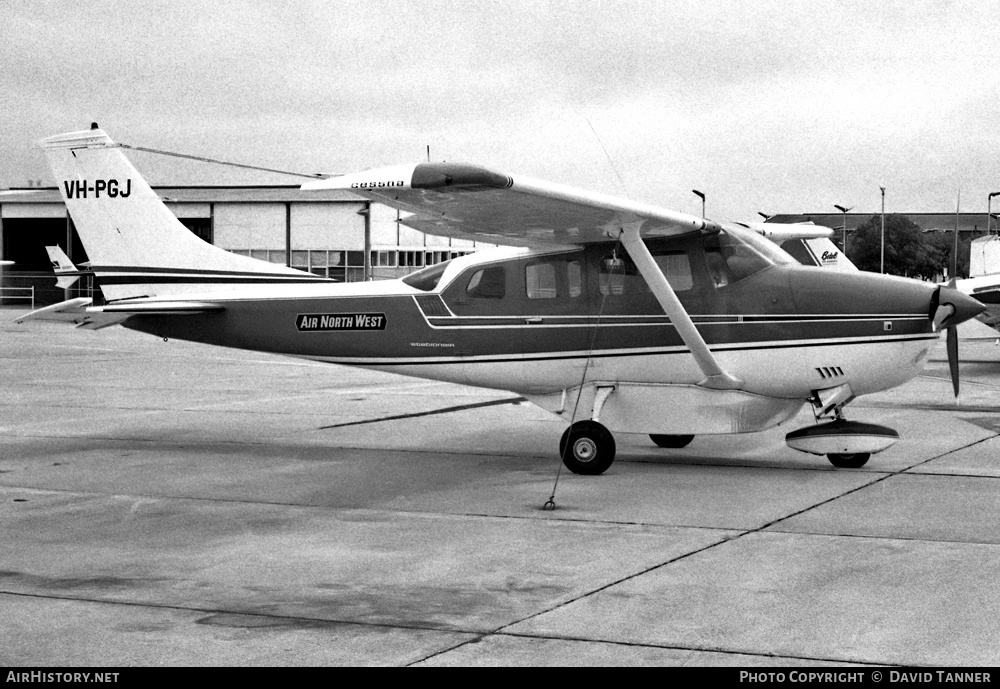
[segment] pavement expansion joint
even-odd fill
[[[507,636],[515,638],[560,640],[596,644],[605,644],[626,647],[713,653],[736,656],[751,656],[776,660],[791,660],[817,662],[844,663],[878,667],[895,665],[878,662],[854,660],[833,657],[764,653],[758,651],[733,649],[717,646],[712,646],[665,644],[635,642],[576,637],[569,635],[557,635],[505,632],[495,632],[495,636]]]

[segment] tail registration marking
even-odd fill
[[[126,179],[123,187],[117,179],[97,179],[89,187],[86,179],[68,180],[63,182],[66,199],[88,199],[88,193],[94,194],[94,198],[100,198],[102,193],[111,198],[124,198],[129,196],[131,192],[131,179]]]

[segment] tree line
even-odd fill
[[[949,273],[954,236],[951,231],[925,232],[905,215],[889,214],[885,216],[885,273],[928,280],[940,279]],[[881,252],[881,215],[874,215],[849,235],[845,254],[860,270],[880,272]],[[959,240],[958,265],[957,276],[968,276],[970,257],[971,233],[961,233]]]

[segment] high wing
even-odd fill
[[[808,222],[787,224],[775,223],[750,222],[746,223],[739,222],[735,224],[755,232],[779,244],[784,241],[801,239],[830,238],[833,234],[833,229],[816,225],[810,221]]]
[[[348,190],[368,199],[413,214],[400,219],[401,223],[425,233],[514,246],[575,245],[616,239],[624,228],[636,228],[642,237],[669,236],[719,232],[719,225],[701,218],[622,198],[521,176],[510,176],[472,165],[455,163],[421,163],[410,165],[382,168],[302,184],[304,190],[337,189]]]

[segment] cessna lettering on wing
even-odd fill
[[[387,320],[384,313],[338,313],[334,314],[299,314],[296,321],[297,329],[301,332],[354,331],[380,331],[385,329]]]
[[[88,198],[88,194],[93,194],[95,198],[100,198],[102,193],[111,198],[124,198],[129,196],[131,192],[131,179],[125,180],[124,186],[116,179],[98,179],[89,185],[86,179],[63,181],[66,197],[70,199]]]
[[[404,181],[379,181],[377,182],[373,181],[371,182],[355,182],[351,184],[351,188],[368,188],[391,187],[400,187],[404,186]]]

